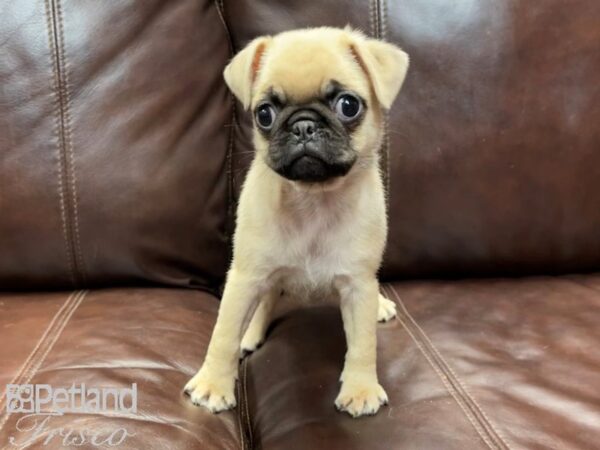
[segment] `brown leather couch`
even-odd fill
[[[596,0],[364,0],[360,1],[192,0],[1,0],[0,5],[0,289],[0,448],[101,448],[77,439],[78,432],[107,434],[124,427],[130,433],[119,448],[156,449],[590,449],[600,446],[600,274],[600,205],[600,3]],[[218,309],[218,294],[228,265],[236,199],[251,155],[250,121],[228,92],[220,74],[228,59],[254,36],[298,27],[350,24],[400,45],[412,56],[406,84],[390,114],[381,161],[388,189],[390,232],[381,288],[398,304],[398,319],[379,326],[379,374],[392,402],[376,416],[354,420],[333,408],[345,345],[339,312],[329,306],[293,312],[272,324],[266,345],[241,363],[237,410],[214,416],[192,405],[180,390],[202,361]],[[7,414],[5,384],[138,386],[137,413],[53,415],[40,431],[18,413]]]

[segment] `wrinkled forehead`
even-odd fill
[[[272,90],[285,97],[286,101],[294,103],[303,103],[325,95],[327,89],[333,82],[355,92],[364,98],[368,98],[369,92],[368,81],[358,62],[354,58],[349,43],[341,38],[334,38],[325,42],[321,39],[303,35],[296,38],[286,37],[280,40],[275,39],[267,49],[261,62],[261,68],[256,81],[256,87],[253,103],[260,100],[266,93]]]

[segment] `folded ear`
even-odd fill
[[[351,49],[355,57],[367,75],[370,81],[375,94],[381,105],[386,109],[390,108],[402,85],[408,69],[409,63],[409,59],[408,55],[395,45],[379,40],[366,38],[362,36],[358,36],[351,45]]]
[[[240,100],[244,107],[247,110],[250,105],[252,97],[252,89],[257,73],[260,68],[261,59],[266,48],[269,37],[259,37],[250,42],[246,47],[236,54],[224,70],[224,78],[228,86],[235,96]]]

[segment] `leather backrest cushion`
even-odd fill
[[[227,169],[232,103],[221,72],[231,55],[228,38],[215,3],[209,0],[150,0],[126,2],[48,0],[4,2],[0,19],[0,287],[15,288],[84,286],[147,281],[184,285],[215,286],[222,278],[228,264],[228,195]]]
[[[456,2],[405,0],[388,2],[389,39],[401,44],[411,56],[411,67],[404,90],[391,115],[389,131],[391,184],[390,209],[391,230],[386,274],[412,276],[554,273],[600,269],[600,2],[593,0],[560,1],[474,0]]]
[[[254,37],[297,27],[350,24],[402,46],[411,56],[411,64],[405,84],[392,110],[387,128],[388,146],[382,149],[382,165],[388,175],[390,235],[382,274],[383,278],[544,273],[598,269],[600,265],[600,89],[600,69],[600,2],[593,0],[529,2],[513,0],[468,0],[453,2],[438,0],[304,1],[244,0],[225,2],[225,18],[231,30],[236,52]],[[234,181],[238,191],[251,156],[250,117],[238,105],[233,155]]]
[[[0,284],[3,288],[84,286],[149,281],[181,285],[217,286],[227,269],[232,207],[252,155],[250,116],[233,103],[220,74],[231,55],[255,36],[305,26],[350,24],[400,45],[411,55],[411,67],[404,87],[389,116],[386,144],[381,150],[388,191],[390,237],[382,274],[384,278],[449,275],[518,274],[588,270],[600,268],[600,150],[600,89],[599,84],[600,4],[594,0],[527,2],[512,0],[439,1],[327,0],[320,2],[262,0],[105,2],[56,0],[26,0],[4,4],[0,24]]]

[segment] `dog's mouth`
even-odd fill
[[[320,154],[309,149],[304,149],[296,154],[293,158],[275,169],[280,175],[292,181],[298,181],[312,183],[319,183],[328,181],[334,178],[345,176],[350,170],[354,163],[354,159],[346,161],[328,161]]]

